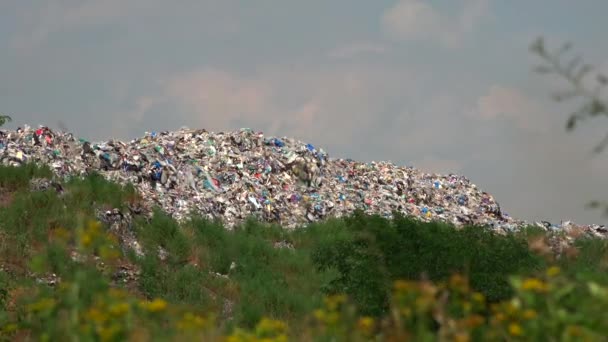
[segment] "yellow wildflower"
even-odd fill
[[[97,308],[92,308],[87,311],[87,312],[86,316],[92,321],[96,322],[97,323],[101,323],[105,322],[108,318],[108,316],[100,310]]]
[[[114,324],[108,327],[103,327],[99,330],[99,334],[101,338],[102,341],[110,341],[114,339],[121,331],[122,330],[120,326],[116,324]]]
[[[263,318],[256,327],[256,334],[259,336],[278,335],[287,332],[287,327],[285,323],[281,321],[269,319],[267,318]]]
[[[255,339],[251,334],[247,333],[239,328],[237,328],[231,335],[227,337],[225,341],[228,342],[243,342],[252,341]]]
[[[548,289],[548,285],[539,279],[535,278],[527,278],[522,284],[522,289],[524,290],[538,292],[546,292]]]
[[[159,312],[165,310],[168,304],[162,299],[159,298],[155,299],[151,302],[145,302],[141,303],[141,306],[145,309],[151,312]]]
[[[127,298],[128,294],[123,290],[116,288],[110,288],[108,291],[108,295],[113,298],[119,299],[123,299]]]
[[[335,295],[327,297],[324,300],[326,306],[331,310],[335,310],[342,304],[346,301],[346,296],[344,295]]]
[[[127,313],[128,312],[130,307],[128,303],[120,303],[116,304],[113,304],[108,310],[111,315],[116,316],[121,316]]]
[[[556,266],[551,266],[553,267],[548,268],[546,272],[546,273],[548,277],[552,277],[557,276],[560,272],[560,268]]]
[[[454,341],[457,342],[469,342],[470,340],[470,336],[465,332],[458,332],[454,337]]]
[[[323,322],[326,316],[325,313],[325,311],[320,309],[316,309],[313,314],[316,319],[322,322]]]
[[[178,329],[184,330],[191,329],[201,328],[205,326],[207,322],[204,318],[198,315],[189,312],[185,314],[184,314],[183,318],[177,324]]]
[[[485,297],[482,293],[476,292],[472,294],[472,297],[473,301],[481,303],[484,303],[485,301]]]
[[[523,312],[523,317],[526,319],[533,319],[537,317],[537,312],[535,310],[531,309],[528,309]]]
[[[80,240],[82,245],[85,247],[89,247],[90,246],[92,242],[92,238],[91,234],[85,233],[81,238]]]
[[[367,335],[371,334],[373,330],[374,326],[374,318],[365,316],[360,318],[357,323],[357,328],[363,333]]]
[[[521,326],[519,324],[515,323],[511,323],[508,328],[508,331],[510,335],[515,336],[522,336],[523,334],[523,330]]]

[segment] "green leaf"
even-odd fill
[[[545,74],[551,73],[554,71],[553,68],[547,66],[541,65],[537,66],[533,69],[533,70],[538,73]]]
[[[608,299],[608,289],[605,288],[601,286],[594,282],[590,282],[587,284],[591,295],[597,298],[600,298],[605,300]]]
[[[566,125],[566,129],[567,131],[571,131],[575,128],[577,119],[578,118],[574,115],[572,115],[567,121]]]
[[[605,104],[600,101],[596,99],[590,103],[589,110],[589,114],[592,116],[596,116],[602,113],[606,113],[606,108]]]
[[[4,125],[5,123],[13,121],[11,117],[6,115],[1,115],[0,113],[0,126]]]
[[[544,46],[544,40],[542,37],[538,37],[531,45],[530,47],[530,51],[544,57],[545,55],[546,57],[546,52]]]

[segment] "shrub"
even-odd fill
[[[352,234],[331,242],[319,244],[313,253],[313,260],[320,269],[335,267],[341,275],[327,285],[327,290],[331,293],[346,293],[353,298],[363,313],[376,316],[386,312],[390,284],[397,279],[419,280],[423,277],[436,281],[446,280],[454,272],[466,273],[470,277],[473,288],[481,292],[491,301],[499,301],[512,296],[512,290],[508,283],[508,275],[516,273],[528,273],[540,269],[544,263],[543,259],[530,251],[524,235],[518,234],[499,235],[480,227],[467,227],[457,230],[446,224],[436,222],[426,223],[402,216],[397,213],[392,221],[378,216],[366,216],[361,211],[345,219],[345,228]]]

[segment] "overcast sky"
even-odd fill
[[[559,80],[531,72],[538,59],[527,50],[533,39],[542,34],[554,48],[569,40],[588,62],[608,72],[608,45],[606,41],[608,0],[499,1],[495,0],[309,0],[303,1],[251,0],[4,0],[0,2],[0,112],[14,117],[10,129],[24,124],[58,126],[60,122],[77,135],[94,140],[111,138],[132,139],[148,131],[177,129],[183,126],[219,131],[250,127],[270,135],[292,136],[322,147],[333,157],[350,157],[362,161],[387,160],[433,172],[462,174],[495,196],[507,214],[526,219],[572,220],[582,223],[605,223],[599,212],[583,209],[589,199],[608,199],[608,153],[594,157],[590,152],[608,127],[601,119],[586,122],[573,134],[564,133],[564,124],[572,106],[552,103],[549,93],[567,86]]]

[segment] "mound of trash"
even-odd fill
[[[482,225],[502,232],[516,230],[531,223],[515,219],[503,211],[492,195],[480,189],[463,176],[453,174],[443,175],[424,172],[415,168],[398,166],[387,162],[359,162],[349,159],[333,159],[322,149],[307,143],[286,137],[271,137],[249,129],[216,133],[201,129],[196,130],[184,128],[174,132],[146,132],[144,136],[127,142],[118,141],[92,142],[77,138],[71,133],[53,131],[47,127],[32,128],[25,126],[14,131],[0,130],[0,164],[17,166],[29,162],[48,164],[58,177],[67,178],[97,172],[110,180],[123,184],[132,183],[141,194],[148,207],[158,206],[178,220],[182,220],[194,212],[211,219],[220,218],[229,228],[251,216],[267,222],[274,222],[290,229],[326,218],[348,215],[358,208],[367,213],[391,217],[394,211],[426,221],[441,220],[459,226],[466,224]],[[577,228],[596,236],[605,236],[607,232],[604,226],[577,226],[569,222],[558,225],[544,222],[536,224],[548,230]]]

